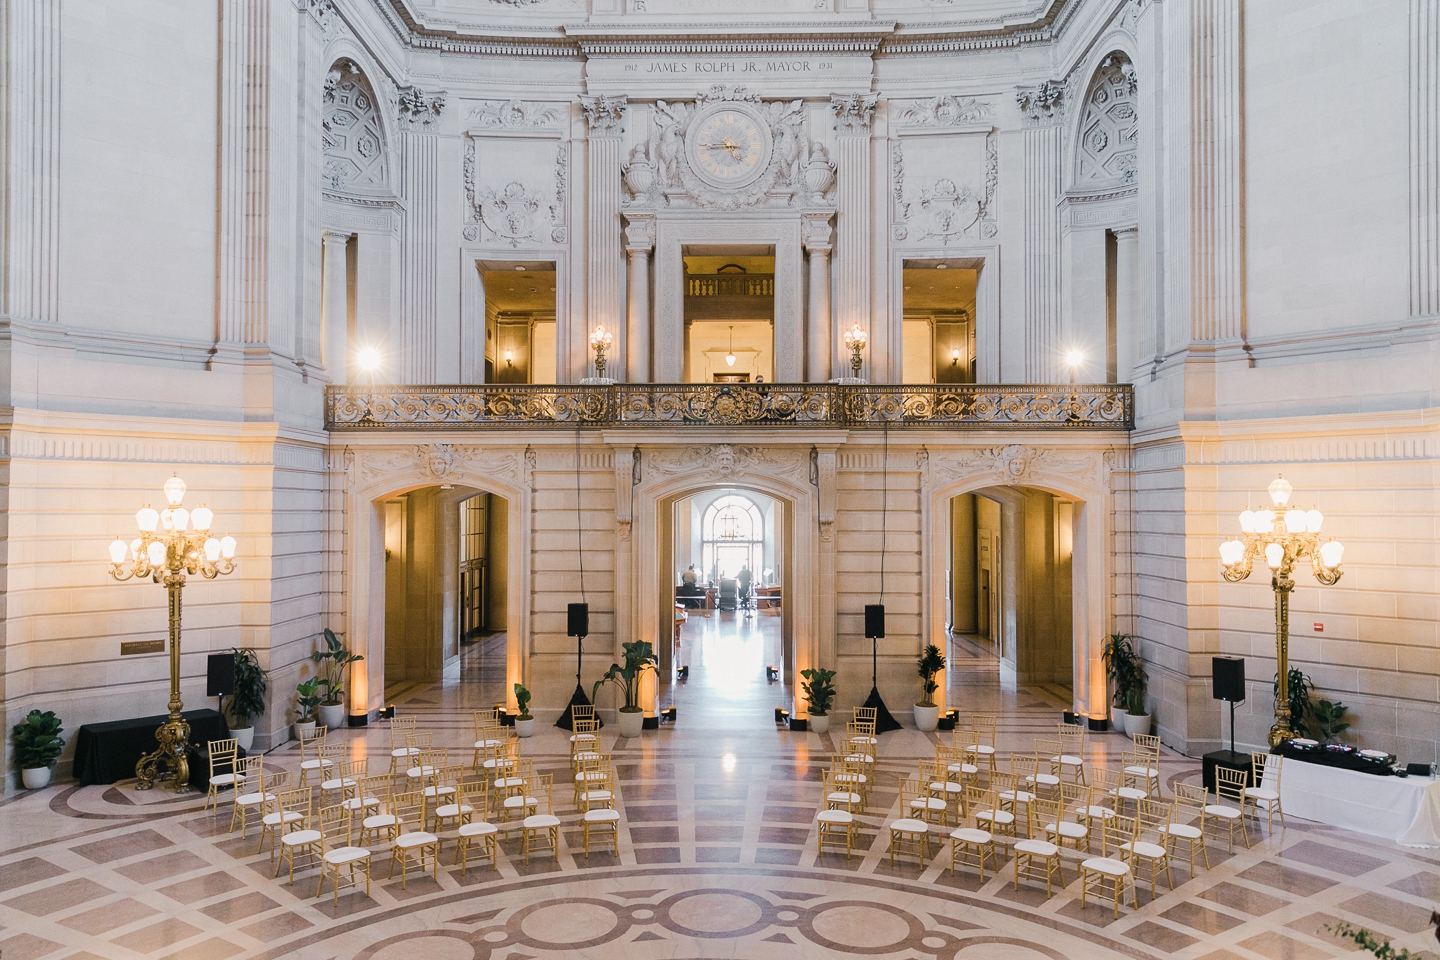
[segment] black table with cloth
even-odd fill
[[[168,720],[168,713],[155,716],[82,725],[77,732],[74,774],[81,785],[107,784],[135,777],[135,767],[143,756],[159,748],[154,732]],[[212,708],[182,712],[182,716],[190,724],[189,753],[191,784],[203,790],[208,784],[209,772],[205,749],[209,741],[230,738],[229,728],[221,714]]]

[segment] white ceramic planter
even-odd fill
[[[931,732],[937,729],[938,725],[939,711],[938,705],[932,706],[924,706],[917,704],[913,708],[916,727],[922,732]]]
[[[253,745],[254,735],[254,727],[230,728],[231,737],[235,739],[240,748],[248,753]]]
[[[51,768],[47,766],[36,768],[22,769],[22,779],[25,789],[39,789],[47,786],[50,781],[52,772]]]
[[[533,717],[526,719],[516,717],[515,728],[517,736],[521,738],[528,738],[532,736],[534,732],[535,720]]]
[[[638,709],[631,711],[622,708],[618,713],[618,725],[620,737],[640,737],[643,728],[644,718],[643,710]]]
[[[823,734],[829,731],[830,723],[830,717],[826,714],[822,714],[810,713],[808,720],[808,725],[810,730],[819,734]]]
[[[313,736],[316,728],[316,723],[313,719],[309,721],[299,722],[293,723],[293,730],[294,738],[298,740],[303,738],[307,739]]]
[[[329,729],[334,730],[344,727],[346,720],[346,705],[342,704],[322,704],[317,707],[317,711],[319,723]]]
[[[1152,716],[1148,714],[1134,715],[1124,711],[1121,715],[1125,734],[1131,738],[1150,733]]]

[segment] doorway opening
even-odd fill
[[[658,654],[661,681],[684,684],[686,708],[718,721],[725,715],[744,715],[746,724],[764,724],[766,711],[783,702],[794,662],[789,595],[791,539],[788,505],[784,501],[753,490],[727,486],[684,495],[662,506],[662,518],[669,515],[668,535],[663,535],[662,573],[668,584],[661,590],[663,635],[672,638]]]
[[[967,261],[931,260],[906,260],[903,265],[902,330],[902,379],[904,383],[975,383],[975,311],[978,270],[964,265]]]
[[[1073,686],[1073,610],[1072,601],[1074,502],[1041,490],[1022,487],[990,487],[952,497],[949,503],[950,537],[949,575],[947,581],[949,627],[958,649],[978,662],[998,663],[1003,672],[1013,672],[1015,682],[1069,689]]]
[[[477,261],[485,320],[484,377],[487,383],[525,384],[552,384],[556,382],[557,360],[556,325],[556,271],[554,261]]]
[[[509,501],[498,495],[448,484],[418,488],[384,501],[385,573],[385,697],[392,702],[411,685],[462,682],[484,699],[504,694],[507,663],[507,620],[509,609]]]
[[[684,381],[698,383],[756,382],[773,380],[774,361],[775,261],[773,246],[716,247],[686,246],[683,250],[683,268],[685,272],[684,318],[685,322]]]

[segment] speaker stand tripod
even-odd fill
[[[877,736],[882,733],[903,728],[900,723],[892,716],[878,690],[878,640],[872,636],[872,689],[863,706],[876,709],[876,721],[875,732]]]
[[[583,637],[577,637],[577,686],[566,708],[557,721],[555,725],[560,728],[572,731],[574,718],[573,711],[575,706],[588,706],[592,703],[584,691],[581,679],[581,671],[583,663]],[[603,723],[596,714],[597,729],[603,727]]]

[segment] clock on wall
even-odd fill
[[[745,187],[760,177],[769,166],[773,143],[768,122],[747,106],[731,102],[725,102],[710,108],[696,116],[690,124],[686,139],[687,156],[692,172],[714,187],[731,189]]]

